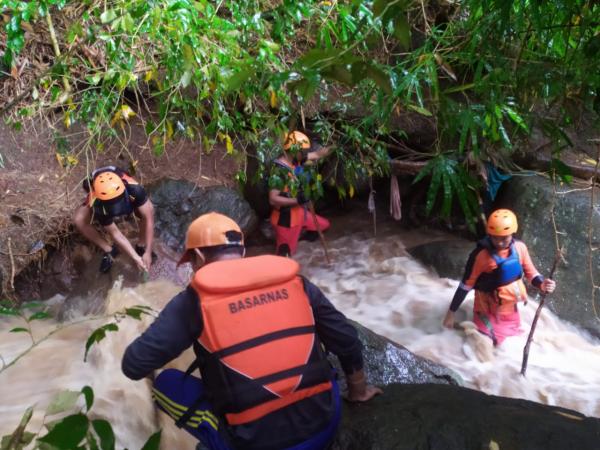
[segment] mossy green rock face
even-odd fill
[[[593,257],[590,261],[590,241],[592,247],[598,247],[600,243],[600,212],[599,207],[600,191],[594,190],[594,203],[592,208],[590,190],[574,191],[574,186],[556,185],[557,196],[551,181],[543,176],[515,176],[503,185],[496,206],[512,209],[518,217],[519,227],[517,235],[528,245],[534,264],[543,275],[548,276],[556,256],[556,235],[564,251],[565,262],[561,262],[553,277],[557,283],[557,290],[552,294],[547,296],[546,302],[559,316],[583,327],[596,336],[600,336],[600,320],[596,315],[592,301],[592,274],[596,284],[600,284],[600,255],[598,251],[592,252]],[[596,288],[595,309],[600,312],[600,292]],[[555,234],[552,218],[552,210],[553,198],[555,223],[559,235]],[[560,191],[573,191],[561,194]]]

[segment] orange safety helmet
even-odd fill
[[[197,248],[221,246],[244,246],[244,240],[243,234],[238,224],[230,218],[220,213],[212,212],[200,216],[190,224],[187,231],[185,247],[186,251],[177,265],[190,261],[190,257],[189,250]]]
[[[120,176],[113,172],[107,171],[108,172],[103,172],[96,176],[93,182],[94,197],[104,201],[114,199],[125,193],[125,186]]]
[[[488,234],[494,236],[509,236],[518,231],[518,225],[516,216],[510,209],[498,209],[489,216],[486,229]]]
[[[309,149],[311,146],[309,138],[304,133],[297,131],[289,132],[286,137],[283,145],[283,149],[286,150],[290,149],[294,145],[300,145],[302,149]]]

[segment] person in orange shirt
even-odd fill
[[[523,280],[523,275],[534,286],[543,292],[552,293],[557,285],[553,280],[544,278],[537,270],[533,264],[526,245],[512,236],[518,229],[517,218],[513,212],[507,209],[498,209],[491,214],[487,222],[487,237],[478,242],[477,246],[468,259],[464,275],[456,291],[448,311],[443,321],[443,325],[448,328],[454,328],[455,314],[470,290],[475,289],[474,316],[473,320],[480,332],[490,337],[496,347],[507,337],[521,334],[519,313],[517,307],[518,302],[526,302],[527,294]]]
[[[315,220],[307,207],[310,200],[306,197],[300,186],[297,190],[296,195],[292,195],[291,185],[295,182],[300,184],[298,179],[303,176],[303,166],[311,164],[329,154],[332,146],[322,147],[314,151],[310,151],[311,145],[309,138],[304,134],[298,131],[288,133],[284,141],[282,155],[274,161],[274,169],[283,174],[280,178],[284,178],[282,188],[272,188],[269,192],[269,202],[272,207],[271,222],[275,232],[276,242],[276,254],[280,256],[292,256],[296,251],[301,234],[304,230],[311,241],[318,237],[318,229],[324,231],[329,228],[330,223],[326,218],[315,214],[318,228],[315,224]]]

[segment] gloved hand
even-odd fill
[[[299,191],[296,197],[297,200],[299,205],[304,205],[306,204],[311,200],[307,198],[306,197],[303,191]]]

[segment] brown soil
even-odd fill
[[[200,186],[215,185],[234,185],[233,176],[238,169],[238,164],[233,158],[226,156],[224,148],[216,147],[209,155],[202,151],[199,143],[186,139],[174,140],[167,144],[164,154],[159,157],[154,155],[140,124],[133,123],[119,138],[125,145],[116,140],[105,147],[101,153],[80,151],[82,130],[69,130],[70,134],[62,144],[57,142],[53,128],[44,122],[28,122],[20,132],[0,122],[0,155],[5,167],[0,169],[0,293],[3,297],[14,297],[14,280],[23,269],[35,262],[42,266],[49,250],[53,251],[62,247],[73,232],[71,217],[74,210],[84,199],[85,193],[81,187],[81,181],[89,170],[107,165],[116,165],[134,172],[135,179],[146,185],[165,177],[190,180]],[[75,166],[66,168],[61,165],[56,155],[61,145],[66,145],[73,154],[77,155],[78,161]]]

